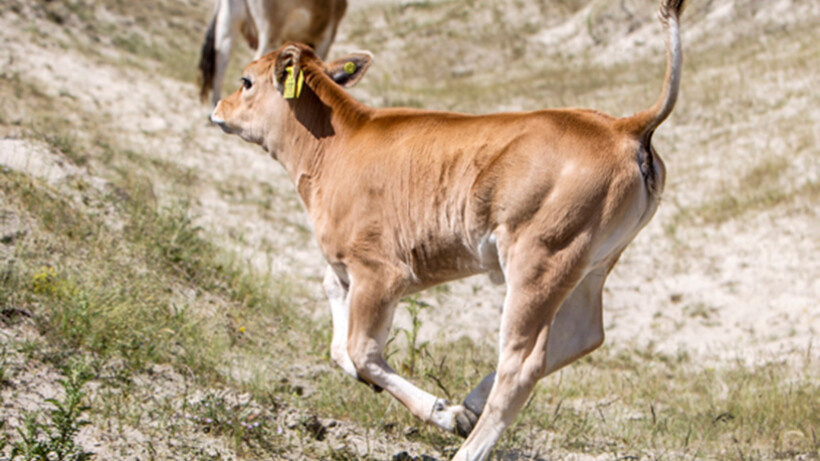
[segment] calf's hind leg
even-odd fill
[[[544,376],[548,375],[594,350],[603,342],[604,336],[602,317],[602,290],[606,275],[604,268],[589,273],[568,296],[561,305],[552,324],[547,347],[547,366]],[[496,371],[484,378],[478,386],[465,398],[463,405],[468,411],[477,416],[482,413],[496,376]],[[472,425],[457,428],[460,435],[466,436],[472,429]]]
[[[582,243],[575,242],[557,253],[550,252],[537,237],[529,242],[525,241],[517,244],[508,260],[507,269],[508,290],[502,316],[499,361],[493,384],[477,423],[453,459],[460,461],[475,461],[485,459],[503,432],[512,422],[529,397],[537,381],[547,373],[548,346],[552,325],[559,308],[581,279]]]

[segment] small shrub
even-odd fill
[[[91,459],[91,454],[75,444],[74,438],[83,426],[90,424],[87,420],[82,419],[82,414],[91,408],[82,404],[85,395],[82,391],[83,385],[87,382],[90,376],[83,365],[66,370],[66,378],[59,381],[65,392],[65,399],[61,401],[54,399],[45,400],[53,407],[49,412],[49,422],[45,424],[38,422],[37,412],[27,412],[24,416],[24,427],[17,429],[22,439],[13,446],[10,460],[14,460],[19,458],[28,461],[83,461]],[[5,440],[0,445],[1,452]]]

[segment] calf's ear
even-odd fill
[[[285,88],[285,83],[289,75],[288,68],[299,69],[299,62],[301,55],[301,50],[295,45],[289,44],[282,49],[277,56],[274,65],[273,74],[272,78],[275,86],[281,94]]]
[[[341,86],[347,88],[354,86],[360,80],[372,63],[373,56],[370,52],[365,51],[353,53],[325,64],[325,72],[337,83]]]

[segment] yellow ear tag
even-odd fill
[[[302,90],[304,82],[304,72],[299,71],[299,75],[297,80],[296,93],[296,98],[300,97]]]
[[[356,64],[353,62],[346,62],[344,66],[344,71],[349,75],[351,75],[356,72],[357,68]]]
[[[293,66],[286,67],[287,76],[284,84],[283,99],[289,99],[298,98],[301,94],[304,81],[304,73],[298,70],[298,78],[294,78],[294,70]]]

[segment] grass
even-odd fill
[[[564,51],[562,46],[551,48],[539,44],[536,35],[546,27],[559,25],[569,16],[578,12],[587,2],[525,2],[509,1],[486,4],[444,1],[402,5],[380,5],[349,18],[350,38],[360,46],[374,52],[376,63],[371,71],[369,86],[386,105],[403,105],[475,113],[503,110],[533,110],[551,107],[592,107],[618,115],[625,115],[643,108],[654,101],[663,79],[664,59],[662,52],[635,62],[617,63],[608,68],[593,61],[601,50]],[[592,23],[623,14],[621,8],[624,2],[599,1],[590,16]],[[643,1],[636,8],[642,24],[654,20],[655,3]],[[371,30],[374,16],[385,22],[386,28]],[[380,56],[398,55],[398,61],[381,64]],[[608,30],[601,44],[607,44],[612,40],[613,30]],[[381,75],[380,68],[389,68],[389,74]],[[631,71],[637,67],[643,70],[636,75]],[[603,98],[600,91],[612,88]]]
[[[62,353],[44,356],[35,344],[27,348],[29,357],[61,366],[75,354],[90,353],[101,363],[124,361],[125,369],[104,386],[133,390],[130,381],[156,364],[170,363],[174,368],[194,374],[199,385],[216,386],[230,381],[262,398],[268,394],[270,382],[278,382],[283,365],[269,367],[272,373],[254,383],[232,380],[232,366],[225,367],[227,354],[270,356],[282,350],[282,358],[291,355],[293,344],[259,344],[258,337],[269,334],[286,339],[288,330],[302,323],[295,314],[284,309],[285,300],[300,296],[292,281],[249,272],[235,255],[216,247],[195,224],[185,199],[160,206],[153,182],[165,177],[182,190],[198,183],[188,170],[117,146],[116,140],[83,127],[90,137],[75,137],[76,123],[46,116],[46,108],[62,111],[64,102],[39,92],[35,86],[13,77],[0,81],[0,91],[15,95],[6,100],[27,115],[18,124],[32,143],[43,143],[68,162],[106,168],[112,184],[108,190],[97,189],[79,178],[59,187],[5,168],[0,177],[0,192],[4,206],[27,223],[13,243],[13,257],[0,267],[0,305],[16,307],[32,313],[38,330]],[[136,407],[126,410],[133,402],[126,400],[114,414],[135,416],[120,423],[139,425],[145,410]],[[108,408],[96,400],[91,419],[97,421],[97,412]],[[247,443],[241,436],[234,441],[235,445]]]
[[[784,363],[745,364],[738,362],[719,369],[700,366],[684,356],[671,356],[656,352],[649,348],[635,353],[606,351],[594,354],[580,364],[547,381],[520,420],[519,424],[539,426],[556,433],[557,447],[570,449],[582,446],[593,452],[624,456],[666,455],[673,459],[757,459],[770,456],[818,455],[817,431],[820,426],[817,409],[820,404],[820,384],[808,358],[803,369],[795,369]],[[786,432],[793,437],[788,448],[782,442]]]
[[[816,203],[820,197],[820,183],[810,180],[797,185],[784,183],[783,177],[787,175],[789,167],[788,161],[781,157],[767,157],[738,179],[737,184],[724,184],[719,187],[720,193],[693,207],[680,209],[666,225],[668,229],[673,229],[684,222],[690,225],[694,223],[716,226],[754,212],[761,212],[796,203],[800,200]]]
[[[67,162],[100,170],[112,182],[107,190],[97,189],[79,179],[57,187],[6,168],[0,176],[0,192],[4,207],[27,223],[13,244],[13,257],[1,266],[0,305],[16,306],[32,313],[37,329],[60,354],[40,353],[37,343],[12,344],[31,359],[61,366],[76,354],[92,354],[97,364],[122,363],[112,381],[96,375],[106,389],[135,393],[132,380],[159,363],[193,375],[200,386],[220,386],[230,382],[267,402],[272,383],[278,383],[288,363],[268,360],[272,356],[291,357],[297,345],[286,342],[291,329],[303,330],[301,317],[282,308],[302,294],[291,280],[250,272],[234,254],[216,247],[194,223],[184,192],[198,182],[190,171],[121,146],[121,141],[100,130],[92,113],[64,119],[52,114],[79,112],[63,98],[47,95],[34,83],[5,72],[0,79],[0,92],[13,115],[3,118],[1,129],[46,145]],[[127,416],[119,424],[140,426],[146,411],[129,398],[112,407],[95,399],[91,414],[95,422],[101,413]],[[254,382],[234,379],[230,355],[265,357],[269,372]],[[173,182],[182,197],[160,206],[153,182],[161,179]],[[268,335],[284,340],[281,344],[259,341]],[[249,443],[246,437],[233,437],[238,448]],[[263,452],[269,448],[255,446],[251,449]],[[153,417],[169,413],[155,410]]]
[[[192,422],[199,430],[207,433],[230,438],[235,446],[251,446],[265,451],[270,454],[276,454],[278,450],[272,442],[282,434],[283,430],[272,418],[263,416],[261,412],[246,403],[229,401],[223,396],[211,393],[203,399],[187,407],[186,418]]]
[[[4,344],[1,351],[0,349],[0,388],[1,388],[11,383],[10,378],[8,374],[7,363],[7,349]]]
[[[738,361],[719,368],[700,365],[685,353],[670,355],[647,348],[605,348],[544,380],[512,428],[506,433],[497,450],[499,460],[511,456],[535,457],[571,453],[612,456],[617,459],[779,459],[800,456],[815,460],[820,454],[820,378],[809,350],[801,366],[776,361],[751,365]],[[443,456],[459,444],[460,439],[421,425],[388,396],[374,393],[360,384],[331,375],[322,380],[313,404],[337,418],[349,418],[389,435],[402,434],[428,446],[434,456]],[[494,367],[494,350],[466,341],[427,345],[414,382],[429,392],[459,401]],[[404,363],[413,353],[402,349],[394,352],[390,360],[394,365]]]
[[[119,0],[108,0],[100,2],[91,2],[80,0],[70,0],[63,2],[53,2],[46,0],[39,0],[28,3],[33,16],[61,26],[63,35],[56,39],[62,47],[80,50],[107,62],[156,71],[178,80],[191,82],[195,81],[195,73],[198,56],[186,50],[196,49],[204,36],[207,25],[205,18],[209,15],[211,6],[203,2],[182,3],[178,2],[127,2]],[[122,54],[116,58],[110,53],[100,53],[100,43],[111,45]],[[122,27],[122,22],[99,20],[107,15],[114,16],[121,20],[126,18],[134,27]],[[38,24],[32,24],[33,32],[46,38],[50,32],[40,31]],[[192,17],[199,18],[192,22]]]
[[[276,309],[282,304],[274,293],[256,285],[228,259],[220,260],[209,243],[201,238],[183,204],[167,209],[155,209],[140,201],[138,190],[131,190],[128,201],[118,204],[126,219],[121,232],[112,231],[100,218],[84,214],[73,204],[47,187],[22,175],[8,173],[0,178],[0,189],[9,200],[37,219],[44,238],[50,240],[50,246],[42,249],[28,246],[29,241],[21,243],[18,252],[28,264],[16,266],[16,272],[10,274],[8,289],[22,304],[38,303],[45,308],[42,330],[73,347],[87,348],[101,355],[116,355],[128,359],[138,369],[142,363],[168,360],[182,349],[183,362],[197,370],[208,368],[206,350],[219,351],[231,342],[231,331],[213,335],[206,341],[197,338],[200,329],[207,327],[208,320],[189,307],[199,300],[179,295],[178,290],[190,286],[225,297],[228,303],[247,309],[267,308]],[[71,257],[82,256],[82,261]]]
[[[267,277],[249,273],[202,238],[201,230],[194,226],[183,204],[171,209],[153,208],[151,200],[134,188],[126,191],[127,200],[114,202],[125,222],[119,231],[38,181],[11,171],[0,176],[0,193],[8,203],[36,223],[17,244],[15,265],[5,266],[0,302],[31,310],[38,329],[50,343],[64,352],[48,358],[34,352],[34,359],[53,360],[57,366],[79,353],[91,353],[99,363],[123,361],[125,367],[113,381],[104,381],[107,388],[130,389],[130,381],[156,364],[165,364],[194,375],[201,386],[218,386],[230,383],[264,400],[271,391],[269,382],[279,382],[279,370],[288,368],[284,362],[272,368],[264,383],[235,381],[225,359],[232,355],[293,357],[293,344],[258,342],[264,334],[287,339],[289,329],[306,330],[301,319],[283,309],[283,295],[293,292]],[[238,423],[197,429],[218,436],[226,433],[237,447],[268,453],[282,448],[265,445],[261,430],[250,430]],[[138,425],[144,415],[139,409],[125,410],[123,406],[112,414],[136,416],[121,423]],[[91,413],[108,410],[98,401]]]

